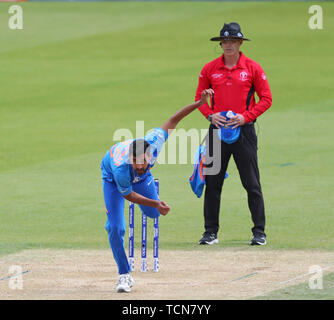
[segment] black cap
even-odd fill
[[[244,36],[242,32],[239,24],[235,22],[230,22],[232,23],[226,24],[224,22],[224,25],[220,32],[220,36],[218,37],[214,37],[209,40],[214,41],[220,41],[227,38],[231,38],[242,39],[248,41],[250,41],[250,39],[244,38]]]

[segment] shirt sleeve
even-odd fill
[[[152,132],[147,135],[146,135],[144,139],[150,144],[150,149],[152,156],[151,164],[154,164],[163,146],[168,137],[168,133],[164,130],[160,128],[155,128]]]
[[[260,65],[257,65],[256,69],[255,69],[253,81],[254,89],[259,98],[259,102],[255,104],[253,108],[246,110],[243,114],[246,123],[252,122],[269,108],[272,104],[272,96],[267,78],[263,70]]]
[[[124,166],[117,168],[114,172],[114,180],[116,184],[117,188],[122,195],[125,196],[129,195],[132,191],[132,183],[130,174],[126,169]]]
[[[204,66],[199,76],[199,80],[197,90],[196,89],[195,101],[197,101],[201,99],[201,94],[203,90],[208,89],[211,87],[210,80],[208,76],[207,75],[207,66]],[[201,105],[198,109],[205,117],[206,119],[211,113],[212,115],[213,111],[210,107],[207,102],[205,104]]]

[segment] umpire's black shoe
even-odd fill
[[[250,245],[266,245],[266,237],[267,236],[259,234],[261,235],[254,235],[252,241],[251,239]]]
[[[204,232],[202,237],[199,241],[198,244],[201,245],[208,245],[217,244],[218,242],[217,236],[216,233],[206,232]]]

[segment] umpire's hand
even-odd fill
[[[216,113],[212,114],[211,123],[215,125],[219,130],[220,128],[220,127],[225,125],[227,123],[227,119],[218,112],[219,113]]]
[[[227,125],[231,125],[233,130],[235,128],[237,128],[235,127],[241,126],[245,124],[245,120],[242,114],[236,114],[235,116],[230,118],[230,119],[227,123]]]

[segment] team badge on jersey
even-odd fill
[[[243,71],[240,73],[240,80],[243,81],[247,81],[248,80],[248,76],[247,72]]]
[[[136,183],[140,181],[140,177],[139,176],[135,176],[133,180],[133,183]]]

